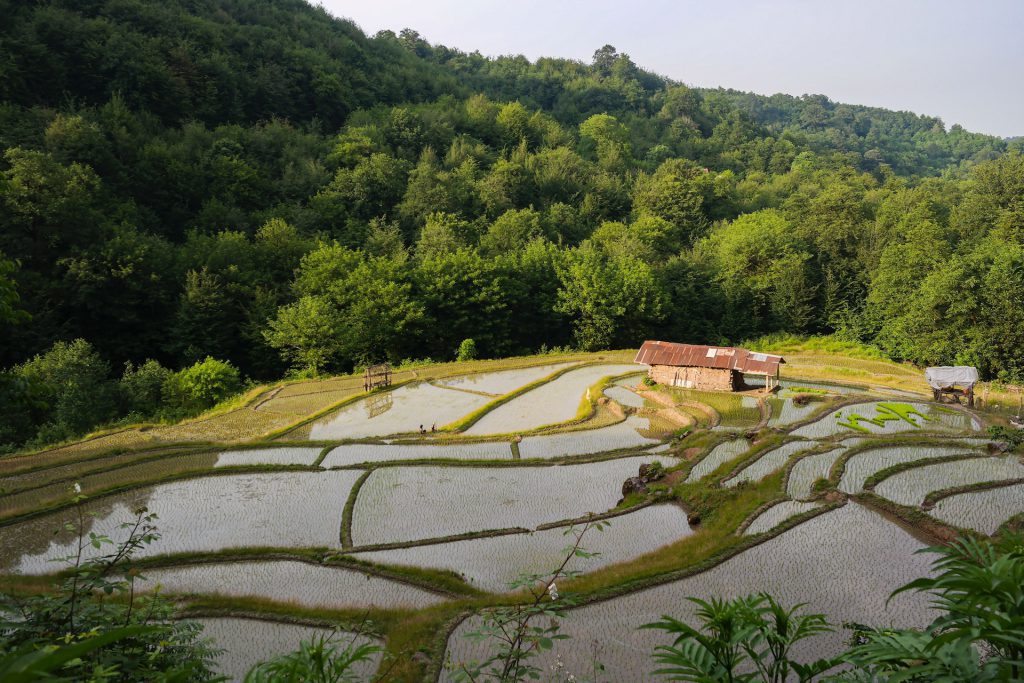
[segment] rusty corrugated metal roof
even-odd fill
[[[736,370],[743,373],[766,374],[775,375],[780,364],[785,362],[781,356],[751,352],[740,348],[684,344],[659,341],[645,341],[638,352],[635,359],[636,363],[651,365],[665,365],[681,367],[699,367]]]

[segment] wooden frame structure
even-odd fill
[[[376,388],[390,386],[392,382],[392,369],[389,363],[373,365],[367,367],[364,372],[364,391],[370,391]]]

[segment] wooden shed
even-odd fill
[[[695,345],[658,341],[645,341],[635,358],[635,362],[650,365],[649,376],[656,382],[670,386],[708,390],[737,391],[746,389],[744,374],[764,375],[765,379],[764,390],[773,391],[779,384],[779,365],[785,362],[781,356],[751,352],[742,348]]]

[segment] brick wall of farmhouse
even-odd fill
[[[649,375],[654,381],[665,385],[699,389],[727,391],[735,390],[737,384],[732,370],[722,369],[691,367],[682,367],[662,365],[653,365],[649,371]]]

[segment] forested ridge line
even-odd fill
[[[918,364],[972,362],[989,378],[1020,380],[1024,329],[1024,167],[1020,142],[972,133],[929,116],[832,102],[823,96],[763,96],[722,89],[696,89],[646,71],[608,45],[588,63],[562,59],[488,58],[431,44],[411,30],[367,37],[358,27],[298,0],[103,0],[26,3],[0,0],[0,304],[0,405],[0,443],[10,448],[71,437],[113,420],[188,416],[237,390],[246,378],[268,381],[290,372],[334,372],[372,361],[473,355],[495,357],[553,347],[624,348],[651,336],[680,341],[733,343],[775,332],[840,335]]]

